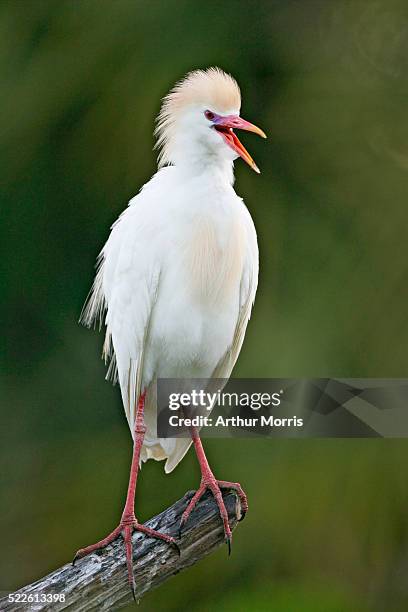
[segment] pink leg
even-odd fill
[[[199,487],[183,513],[180,524],[180,531],[186,523],[192,511],[207,489],[211,491],[217,503],[224,527],[224,532],[230,555],[231,549],[232,535],[228,520],[228,514],[222,496],[221,489],[230,489],[235,490],[240,500],[242,514],[241,521],[248,509],[247,497],[239,483],[224,481],[215,479],[212,471],[208,463],[200,437],[196,428],[191,428],[192,438],[195,448],[201,471],[201,481]]]
[[[134,598],[136,601],[135,590],[135,583],[133,571],[133,563],[132,534],[134,530],[139,531],[150,537],[161,539],[175,546],[179,550],[174,538],[166,534],[161,533],[138,523],[134,513],[134,503],[141,450],[146,429],[144,422],[144,408],[146,391],[139,398],[136,416],[134,444],[127,495],[125,505],[119,525],[105,538],[94,544],[78,550],[73,561],[73,565],[79,559],[87,555],[103,548],[122,535],[124,541],[129,584]]]

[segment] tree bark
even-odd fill
[[[66,610],[86,612],[100,610],[116,610],[134,601],[127,580],[123,542],[120,538],[103,550],[77,561],[76,565],[67,564],[39,580],[11,594],[15,601],[9,601],[9,595],[0,600],[0,611],[53,611]],[[149,527],[176,536],[181,552],[180,556],[174,547],[159,540],[149,538],[137,532],[133,534],[134,566],[136,585],[136,595],[138,599],[181,570],[193,564],[214,550],[224,542],[224,532],[217,506],[211,494],[207,492],[197,505],[184,528],[180,539],[177,538],[181,514],[194,493],[190,491],[180,500],[146,523]],[[223,495],[232,530],[241,516],[240,501],[233,491],[225,491]]]

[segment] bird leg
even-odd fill
[[[73,565],[79,559],[91,553],[104,548],[109,544],[122,535],[125,544],[126,560],[129,584],[134,598],[136,601],[135,590],[135,581],[133,571],[133,560],[132,535],[134,530],[144,533],[146,536],[163,540],[168,543],[174,545],[179,554],[179,549],[174,538],[166,534],[164,534],[138,523],[134,511],[134,503],[141,450],[143,443],[146,427],[144,423],[144,408],[146,391],[139,398],[136,415],[133,453],[127,495],[125,505],[119,525],[105,538],[94,544],[78,550],[73,561]]]
[[[186,523],[191,513],[196,505],[207,489],[211,491],[215,499],[223,522],[225,537],[229,553],[231,552],[232,534],[228,519],[228,514],[222,496],[221,489],[231,489],[237,492],[241,505],[241,520],[243,519],[248,509],[247,497],[240,484],[216,479],[208,463],[200,437],[196,428],[192,427],[191,432],[193,442],[201,471],[201,480],[200,485],[182,515],[180,523],[180,532]]]

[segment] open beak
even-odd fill
[[[218,116],[214,121],[213,126],[221,135],[226,143],[256,172],[260,174],[260,171],[249,153],[242,144],[234,132],[233,129],[239,129],[255,133],[264,138],[266,138],[266,134],[258,127],[243,119],[237,115],[230,115],[228,116]]]

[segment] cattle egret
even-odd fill
[[[223,522],[226,540],[230,550],[231,530],[220,489],[235,489],[240,499],[243,512],[247,509],[247,497],[239,484],[216,479],[209,465],[197,429],[192,429],[191,439],[158,439],[156,427],[156,383],[158,378],[228,378],[240,352],[256,291],[258,275],[258,252],[256,232],[250,215],[242,200],[233,189],[233,161],[239,156],[258,174],[260,170],[233,130],[242,129],[266,137],[262,130],[240,117],[240,91],[235,79],[218,68],[192,71],[173,88],[163,101],[157,124],[157,146],[160,150],[158,171],[141,189],[115,223],[99,257],[96,277],[81,319],[88,326],[105,316],[106,334],[103,352],[105,359],[110,361],[107,377],[118,379],[127,420],[133,437],[133,454],[126,502],[119,525],[104,539],[77,552],[74,561],[105,546],[121,535],[124,541],[130,587],[135,596],[135,585],[133,572],[132,532],[136,530],[177,547],[175,538],[146,527],[137,521],[134,511],[134,501],[139,465],[148,459],[165,460],[165,473],[171,472],[186,454],[190,444],[194,444],[202,475],[200,486],[182,516],[181,527],[185,524],[195,505],[208,488],[214,496]]]

